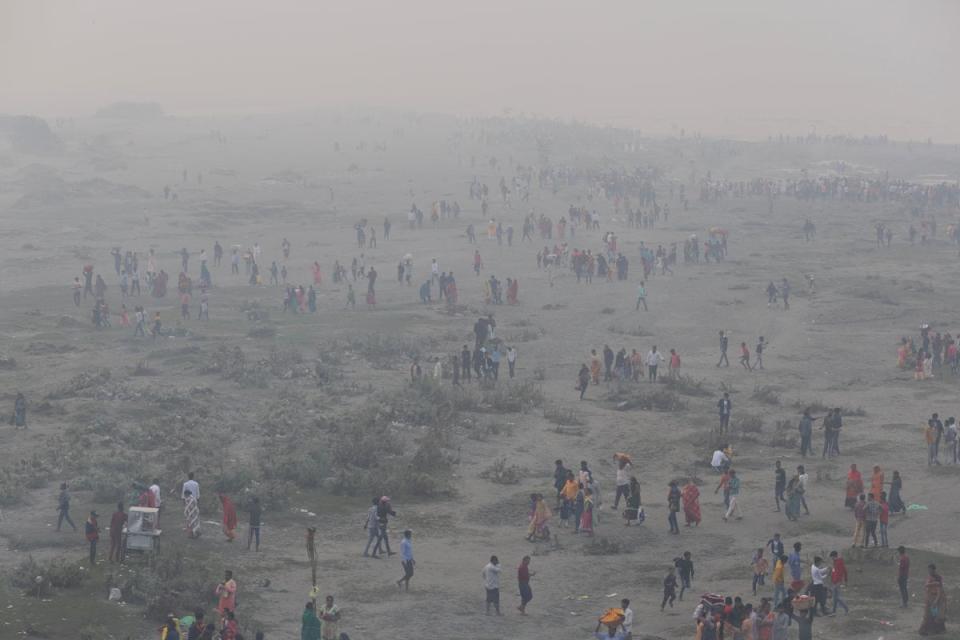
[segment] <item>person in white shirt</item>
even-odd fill
[[[191,496],[199,502],[199,497],[200,495],[198,482],[194,478],[194,472],[189,472],[187,481],[182,484],[181,497],[185,499],[185,497],[188,491]]]
[[[614,457],[617,464],[616,477],[616,488],[615,501],[612,508],[617,510],[621,496],[626,500],[629,496],[630,474],[632,469],[632,465],[629,459],[622,455],[615,454]]]
[[[513,378],[515,374],[515,367],[517,356],[517,351],[513,346],[509,346],[506,354],[509,370],[509,377]]]
[[[645,358],[645,361],[648,368],[648,382],[656,382],[658,364],[664,360],[662,354],[657,351],[657,347],[655,344],[652,349],[648,353]]]
[[[827,616],[826,603],[826,597],[827,593],[824,581],[831,575],[831,569],[827,567],[820,567],[823,561],[821,557],[816,556],[810,569],[812,582],[811,593],[815,598],[814,608],[820,606],[821,615]]]
[[[723,473],[727,466],[731,463],[729,458],[721,448],[714,451],[711,462],[711,466],[719,473]]]
[[[153,482],[149,488],[149,489],[154,496],[155,500],[156,507],[159,509],[161,506],[161,501],[159,481],[158,479],[153,479]]]
[[[440,271],[439,270],[439,265],[436,258],[433,258],[431,265],[431,272],[433,280],[439,282]]]
[[[632,640],[632,627],[634,616],[634,612],[629,608],[630,602],[627,598],[621,601],[621,607],[623,611],[623,620],[621,624],[624,634],[626,640]]]
[[[485,566],[482,572],[486,594],[486,615],[490,615],[491,604],[493,606],[497,616],[501,615],[499,604],[499,582],[501,570],[497,556],[493,555],[490,559],[489,563]]]
[[[803,465],[799,465],[797,468],[798,478],[798,488],[800,491],[801,503],[807,516],[811,514],[805,500],[806,483],[808,479],[808,476]]]

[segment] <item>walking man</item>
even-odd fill
[[[837,551],[831,551],[829,555],[832,561],[831,579],[833,607],[832,608],[832,614],[836,613],[838,606],[842,607],[846,613],[850,613],[848,607],[841,597],[841,590],[847,586],[848,576],[844,561],[839,555]]]
[[[732,401],[730,400],[729,393],[725,392],[722,398],[718,401],[718,405],[720,421],[720,432],[722,433],[727,431],[732,410]]]
[[[97,520],[98,515],[95,511],[91,511],[88,519],[85,524],[85,536],[89,543],[89,561],[91,566],[94,566],[96,562],[96,549],[100,531]]]
[[[405,591],[409,591],[409,583],[414,574],[415,562],[412,549],[412,530],[406,529],[403,533],[403,538],[400,544],[400,548],[401,562],[404,573],[403,577],[396,582],[399,589],[403,586]]]
[[[719,331],[720,352],[721,350],[720,358],[716,366],[719,368],[722,364],[725,367],[729,367],[729,362],[727,358],[728,338],[723,330]]]
[[[909,557],[907,556],[905,547],[901,545],[898,548],[899,559],[898,560],[898,585],[901,598],[901,608],[908,607],[909,597],[907,586],[909,574],[910,562]]]
[[[486,594],[486,615],[490,615],[491,606],[493,606],[497,616],[501,615],[499,603],[499,584],[501,569],[499,565],[499,561],[496,555],[492,555],[489,562],[482,571],[482,575]]]
[[[73,531],[78,530],[69,515],[70,501],[70,496],[67,490],[67,483],[61,483],[60,488],[60,492],[58,498],[58,514],[57,531],[61,531],[61,526],[64,520],[72,527]]]
[[[657,347],[655,344],[646,356],[646,362],[648,369],[648,382],[656,382],[657,378],[657,374],[658,364],[664,360],[662,354],[657,351]]]
[[[724,522],[728,520],[730,516],[735,514],[737,520],[742,519],[742,513],[739,506],[740,480],[735,470],[729,470],[729,479],[727,485],[730,500],[728,509],[723,517]]]
[[[530,556],[523,556],[520,566],[518,568],[518,583],[521,602],[518,609],[522,615],[526,615],[526,607],[533,597],[533,593],[530,584],[530,578],[535,575],[535,572],[531,571],[529,567],[530,561]]]
[[[642,305],[645,311],[648,311],[648,307],[646,301],[646,295],[645,284],[642,280],[638,287],[637,294],[637,301],[635,310],[639,310],[641,305]]]

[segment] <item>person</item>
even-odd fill
[[[897,548],[898,554],[898,566],[897,581],[901,599],[901,608],[907,608],[909,601],[908,583],[910,564],[910,560],[906,552],[906,548],[902,545]]]
[[[85,536],[89,543],[89,561],[91,566],[96,565],[96,549],[100,531],[97,520],[98,515],[95,511],[91,511],[89,516],[85,524]]]
[[[197,538],[201,535],[198,502],[189,489],[184,489],[184,515],[186,523],[186,530],[189,538]]]
[[[699,525],[701,521],[701,514],[699,502],[699,489],[693,481],[689,481],[684,486],[681,494],[685,519],[685,526]]]
[[[509,376],[511,379],[514,378],[515,372],[515,368],[517,356],[517,351],[515,347],[511,346],[507,348],[506,356],[509,369]]]
[[[826,595],[827,597],[826,582],[831,577],[831,572],[830,568],[821,566],[824,560],[819,556],[815,556],[810,569],[811,577],[811,594],[815,599],[815,604],[814,609],[819,607],[821,615],[828,615],[826,608]]]
[[[692,561],[692,555],[690,551],[684,551],[682,557],[675,559],[674,564],[677,569],[680,580],[680,590],[678,598],[682,602],[684,593],[687,589],[691,589],[691,581],[694,576],[694,565]]]
[[[677,580],[676,576],[675,569],[672,565],[669,569],[667,574],[663,580],[663,596],[660,608],[662,612],[667,604],[673,609],[676,593]]]
[[[632,522],[642,523],[644,519],[644,514],[641,508],[641,493],[639,483],[636,477],[631,477],[628,486],[628,492],[626,500],[626,508],[623,513],[623,516],[626,521],[626,526],[630,526]]]
[[[880,533],[880,546],[884,548],[888,548],[888,532],[889,516],[890,510],[886,492],[880,492],[880,499],[879,527]]]
[[[547,524],[552,517],[552,513],[545,500],[541,494],[534,494],[534,509],[530,519],[526,539],[532,542],[536,540],[543,540],[549,538],[549,530]]]
[[[15,398],[13,415],[10,423],[16,427],[14,428],[26,428],[27,403],[24,394],[21,392],[17,392]]]
[[[258,496],[252,496],[248,509],[249,513],[249,518],[247,550],[250,550],[251,544],[255,538],[255,551],[259,553],[262,510]]]
[[[894,470],[892,476],[891,487],[888,499],[889,503],[889,508],[891,513],[905,513],[906,511],[905,505],[901,497],[900,493],[902,489],[902,479],[898,470]]]
[[[853,535],[853,541],[852,546],[855,547],[864,539],[864,534],[866,526],[866,499],[865,495],[861,494],[854,508],[855,527]]]
[[[616,491],[614,504],[610,508],[617,510],[621,496],[625,498],[629,495],[629,489],[632,466],[630,457],[625,454],[614,453],[614,460],[617,465],[616,476]]]
[[[486,594],[486,615],[490,615],[491,606],[493,606],[498,616],[501,615],[499,604],[499,582],[501,570],[498,559],[496,555],[492,555],[488,563],[482,571],[482,575]]]
[[[576,388],[579,392],[579,399],[583,400],[585,393],[589,386],[591,373],[586,364],[582,364],[577,376],[577,384]]]
[[[339,608],[334,602],[334,596],[328,594],[325,599],[325,603],[320,612],[319,616],[322,622],[321,636],[322,640],[340,640],[339,623],[341,616]]]
[[[536,575],[535,571],[531,571],[529,567],[531,558],[528,554],[522,558],[520,566],[518,568],[518,584],[521,601],[518,609],[522,615],[526,615],[526,607],[533,598],[533,593],[530,584],[530,578]]]
[[[782,466],[782,462],[778,459],[775,463],[775,511],[780,513],[780,502],[782,501],[786,504],[786,499],[784,495],[786,488],[786,473]]]
[[[802,542],[795,542],[793,546],[793,551],[788,557],[787,562],[791,578],[791,589],[795,583],[800,583],[802,586],[802,559],[800,553],[802,549]]]
[[[679,355],[675,349],[670,349],[669,367],[668,371],[670,379],[675,380],[679,379],[679,373],[681,365],[681,360]]]
[[[70,503],[70,496],[67,489],[67,485],[65,482],[60,484],[60,491],[58,497],[58,505],[57,509],[58,513],[58,519],[56,531],[60,532],[62,523],[65,520],[72,528],[75,532],[77,528],[70,517],[69,513]]]
[[[806,457],[807,453],[814,455],[812,447],[812,442],[813,418],[810,414],[810,410],[805,408],[799,422],[798,428],[801,438],[800,445],[802,457]]]
[[[935,564],[928,564],[928,575],[924,589],[925,594],[923,619],[919,631],[919,635],[937,635],[946,633],[945,618],[946,597],[942,577],[937,573]]]
[[[412,544],[412,530],[406,529],[403,533],[403,537],[400,544],[401,563],[404,573],[402,577],[397,582],[398,590],[402,585],[406,591],[409,591],[409,583],[413,576],[416,562],[413,555]]]
[[[742,519],[742,513],[739,506],[740,484],[740,480],[735,471],[731,469],[729,472],[730,477],[728,483],[728,488],[730,499],[729,506],[722,520],[727,521],[729,517],[735,514],[737,520]]]
[[[728,470],[731,461],[725,450],[729,445],[725,445],[722,447],[718,447],[712,455],[711,462],[711,466],[717,473],[724,473]]]
[[[397,513],[393,510],[388,496],[381,496],[377,508],[378,524],[379,528],[377,541],[372,554],[375,556],[381,551],[381,546],[387,553],[388,557],[396,554],[390,548],[388,530],[388,522],[390,516],[397,517]]]
[[[226,570],[224,576],[224,580],[217,584],[214,592],[218,597],[218,603],[216,608],[222,620],[227,612],[235,612],[236,602],[237,583],[233,578],[232,571]]]
[[[752,594],[756,595],[758,585],[763,586],[765,583],[765,579],[769,566],[767,559],[763,555],[764,551],[763,548],[758,548],[754,554],[750,564],[753,572],[752,583]]]
[[[799,474],[793,476],[787,486],[786,491],[787,498],[785,508],[785,514],[789,520],[794,521],[798,520],[802,501],[802,491]]]
[[[179,624],[176,618],[170,617],[166,622],[162,630],[162,640],[180,640],[181,637],[179,629]]]
[[[750,364],[750,353],[748,348],[745,342],[741,342],[741,357],[739,361],[743,368],[749,371],[753,371]]]
[[[772,578],[774,585],[774,591],[773,600],[775,605],[779,604],[782,599],[786,598],[786,593],[784,573],[787,562],[787,557],[781,553],[779,556],[775,556],[775,562],[772,574]]]
[[[943,425],[939,418],[937,413],[934,413],[928,422],[925,431],[925,438],[928,448],[928,466],[936,465],[940,465],[938,454],[939,445],[943,431]]]
[[[194,613],[194,619],[187,631],[187,640],[200,640],[204,631],[206,625],[205,620],[205,613],[201,610],[196,610]]]
[[[593,536],[594,518],[594,498],[592,488],[584,488],[583,509],[580,517],[579,532],[585,533],[589,536]]]
[[[865,528],[863,544],[864,549],[868,547],[869,540],[872,536],[874,543],[874,547],[879,546],[877,535],[877,525],[879,520],[880,506],[876,500],[874,494],[870,493],[867,498],[867,502],[864,509],[865,517]]]
[[[200,495],[198,482],[194,478],[194,472],[188,472],[188,480],[183,483],[181,493],[181,497],[185,500],[188,492],[197,500],[199,500]]]
[[[671,534],[679,534],[680,531],[677,520],[677,514],[680,510],[681,494],[677,481],[674,480],[669,483],[668,498],[668,521]]]
[[[729,340],[724,331],[722,329],[719,333],[720,359],[716,365],[719,369],[720,366],[729,367],[729,362],[727,358],[727,353]]]
[[[645,358],[648,370],[648,382],[656,382],[657,378],[657,374],[658,364],[664,360],[663,356],[657,351],[657,347],[655,344],[647,354]]]
[[[763,370],[763,366],[762,355],[764,350],[767,345],[763,336],[760,336],[757,344],[755,348],[755,352],[756,358],[753,367],[755,369]]]
[[[646,295],[645,284],[642,280],[638,287],[637,292],[637,300],[635,310],[639,310],[641,305],[643,305],[644,310],[648,312],[648,308],[646,300]]]
[[[621,622],[621,626],[625,640],[632,640],[632,629],[634,618],[634,613],[630,607],[630,599],[621,599],[621,609],[623,613],[623,617]]]
[[[717,406],[718,406],[720,421],[720,433],[725,432],[729,426],[729,422],[732,411],[732,401],[730,400],[729,393],[725,392],[722,397],[718,402]]]
[[[127,515],[124,511],[124,504],[120,501],[117,505],[117,511],[112,515],[110,525],[110,548],[108,557],[108,561],[113,562],[115,558],[118,562],[123,558],[123,553],[121,544],[122,538],[122,530],[127,521]]]
[[[321,640],[321,622],[316,614],[314,602],[307,602],[301,620],[301,640]]]
[[[363,553],[363,557],[369,557],[371,548],[379,536],[379,528],[378,507],[379,499],[375,496],[372,500],[372,506],[368,508],[364,524],[364,528],[368,533],[368,540]],[[376,552],[372,557],[377,557]]]
[[[812,626],[815,615],[815,607],[811,607],[809,611],[804,613],[799,616],[793,613],[789,613],[790,618],[798,624],[798,640],[813,640]]]
[[[561,495],[566,482],[567,470],[564,466],[562,459],[557,459],[555,462],[555,467],[553,475],[554,480],[553,485],[556,491],[556,507],[559,511],[561,503]]]
[[[829,555],[832,561],[830,580],[832,591],[832,614],[836,614],[838,606],[843,608],[845,613],[849,613],[849,608],[843,600],[841,596],[841,590],[847,586],[848,576],[844,561],[837,551],[831,551]]]
[[[861,473],[857,468],[856,464],[851,464],[847,476],[845,506],[848,508],[855,508],[858,496],[863,492],[864,487]]]
[[[220,635],[220,640],[239,640],[239,625],[235,617],[235,612],[232,610],[226,610],[221,621],[222,623]]]
[[[223,493],[219,493],[218,496],[221,502],[222,508],[222,528],[228,542],[233,542],[236,536],[236,529],[238,525],[238,519],[235,506],[230,498]]]
[[[575,478],[573,472],[568,470],[561,493],[561,526],[564,528],[574,512],[576,501],[579,494],[579,485]],[[579,529],[578,515],[574,520],[575,531]]]

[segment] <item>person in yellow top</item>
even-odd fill
[[[561,516],[561,526],[566,527],[573,512],[573,508],[579,489],[579,485],[572,471],[567,471],[566,479],[560,492],[561,504],[560,514]]]
[[[786,591],[784,583],[784,572],[786,561],[786,557],[781,555],[780,557],[776,559],[772,575],[773,582],[775,587],[773,601],[775,606],[781,602],[786,596]]]

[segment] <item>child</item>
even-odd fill
[[[676,596],[676,590],[677,580],[674,567],[671,567],[663,581],[663,599],[661,605],[661,611],[663,611],[666,604],[669,603],[672,609]]]
[[[758,548],[755,553],[752,559],[751,566],[753,570],[752,591],[753,595],[756,595],[757,589],[757,585],[765,585],[765,575],[768,569],[768,562],[763,556],[763,548]]]

